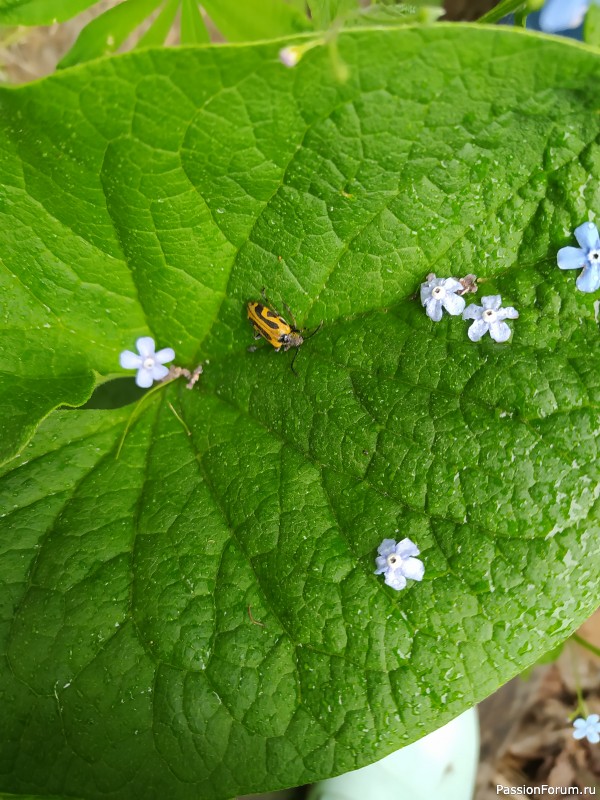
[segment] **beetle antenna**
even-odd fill
[[[316,334],[322,327],[323,325],[323,319],[319,324],[308,336],[304,337],[304,341],[306,341]]]

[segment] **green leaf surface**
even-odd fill
[[[159,46],[164,43],[170,30],[174,23],[176,15],[180,7],[180,0],[166,0],[160,12],[153,21],[148,29],[139,40],[136,47],[140,48],[145,47]]]
[[[413,5],[401,3],[396,5],[384,5],[374,4],[347,14],[344,19],[344,25],[348,27],[354,26],[377,25],[391,25],[398,26],[404,23],[432,23],[436,21],[445,13],[443,9],[432,4]]]
[[[306,31],[310,26],[307,16],[282,0],[246,0],[242,3],[237,0],[202,0],[202,5],[218,29],[228,41],[248,41],[278,37]]]
[[[60,797],[55,795],[41,795],[19,794],[10,794],[0,793],[0,800],[14,800],[16,797],[19,800],[43,800],[66,800],[77,800],[77,798],[72,797],[68,798],[64,797]]]
[[[334,20],[348,13],[356,11],[358,4],[358,0],[306,0],[314,21],[317,28],[328,28]]]
[[[583,33],[584,39],[586,43],[596,47],[600,47],[600,8],[595,5],[591,5],[588,10],[585,17]]]
[[[202,16],[197,0],[182,0],[181,9],[181,22],[180,27],[181,33],[180,37],[182,45],[191,44],[202,44],[210,42],[210,37]]]
[[[479,22],[488,24],[497,22],[512,13],[517,13],[530,10],[529,5],[525,0],[501,0],[494,7],[480,17]]]
[[[161,4],[161,0],[127,0],[114,7],[110,8],[86,25],[79,35],[75,43],[59,63],[59,68],[63,68],[115,52],[132,32]]]
[[[311,26],[300,4],[288,3],[282,0],[203,0],[202,5],[224,37],[231,41],[248,41],[278,37],[305,31]],[[84,28],[75,45],[60,65],[66,67],[111,52],[160,4],[161,0],[125,0],[120,4],[107,10]],[[0,0],[0,25],[40,25],[63,21],[98,3],[98,0]],[[208,42],[208,33],[199,38],[204,25],[201,20],[200,0],[177,0],[177,6],[181,6],[185,43]],[[158,31],[162,30],[167,19],[171,18],[172,3],[167,1],[162,18],[153,31],[160,44],[164,38],[158,40]],[[151,6],[147,12],[141,12],[145,5]],[[145,46],[154,42],[151,37]],[[107,44],[107,39],[118,44]],[[352,6],[356,5],[355,0],[350,0]],[[334,3],[336,9],[340,1]]]
[[[82,402],[94,379],[116,374],[119,352],[144,333],[177,351],[177,363],[189,368],[206,359],[204,374],[193,392],[174,384],[145,399],[125,435],[132,408],[54,412],[0,476],[1,685],[0,789],[10,792],[124,800],[210,800],[313,780],[366,764],[438,727],[483,697],[564,639],[598,605],[599,463],[597,451],[600,362],[596,298],[575,291],[575,275],[556,268],[556,251],[599,204],[598,54],[582,46],[520,32],[439,25],[421,29],[355,31],[339,35],[340,54],[350,71],[346,84],[335,82],[326,49],[314,47],[293,70],[278,63],[279,44],[142,51],[69,70],[32,86],[0,91],[0,297],[3,422],[13,447],[56,404]],[[415,295],[427,272],[485,277],[480,294],[500,294],[521,313],[508,344],[470,343],[461,318],[430,322]],[[301,348],[292,374],[289,357],[266,346],[253,353],[245,306],[265,286],[275,306],[290,305],[302,327],[324,327]],[[424,581],[396,594],[373,574],[376,549],[383,537],[416,541],[426,567]]]
[[[0,0],[0,25],[47,25],[67,20],[84,10],[96,4],[99,0]]]
[[[307,10],[308,6],[306,0],[285,0],[289,6],[304,14]]]

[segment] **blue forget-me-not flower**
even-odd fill
[[[428,316],[434,321],[440,321],[442,317],[442,307],[451,315],[460,315],[465,307],[465,299],[456,293],[464,291],[463,285],[454,278],[437,278],[433,273],[427,276],[427,281],[421,284],[420,293],[421,302],[425,309]]]
[[[397,590],[401,590],[406,587],[407,579],[421,581],[424,574],[424,565],[419,559],[415,558],[421,552],[410,539],[406,538],[398,543],[392,539],[384,539],[378,548],[378,555],[376,559],[377,568],[375,574],[384,574],[386,584]]]
[[[540,14],[539,21],[539,26],[542,31],[550,33],[577,28],[583,21],[589,6],[595,3],[600,5],[600,0],[548,0],[545,4]]]
[[[600,288],[600,237],[596,225],[591,222],[583,224],[576,228],[574,234],[581,248],[569,246],[561,248],[557,255],[557,262],[560,269],[583,269],[578,277],[576,283],[578,289],[583,292],[593,293]]]
[[[149,388],[156,381],[162,380],[169,374],[169,370],[164,364],[171,361],[176,357],[173,348],[164,348],[155,353],[155,341],[150,337],[139,337],[136,342],[139,355],[127,350],[120,353],[120,365],[125,369],[133,369],[137,370],[135,381],[140,388]]]
[[[497,342],[505,342],[510,338],[511,330],[504,320],[518,318],[519,314],[514,307],[502,308],[502,299],[500,295],[494,295],[481,298],[482,306],[471,304],[465,310],[462,318],[475,320],[468,330],[468,337],[474,342],[479,341],[487,332]]]
[[[586,719],[580,718],[576,719],[573,724],[574,729],[572,734],[574,739],[579,740],[585,738],[591,743],[594,744],[600,742],[600,716],[597,714],[591,714]]]

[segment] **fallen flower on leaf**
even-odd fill
[[[594,292],[600,288],[600,237],[595,223],[588,222],[576,228],[574,234],[581,248],[569,246],[561,248],[557,255],[557,261],[559,268],[563,270],[578,269],[583,269],[576,281],[576,286],[580,291],[588,293]]]
[[[482,305],[471,304],[463,311],[463,319],[470,319],[474,321],[468,330],[468,336],[472,341],[477,342],[487,333],[497,342],[505,342],[510,338],[511,329],[503,320],[518,318],[519,314],[513,307],[502,308],[502,299],[500,295],[493,295],[481,298]]]
[[[124,369],[137,370],[135,381],[140,388],[149,388],[156,381],[162,380],[169,374],[169,370],[164,364],[171,361],[176,357],[173,348],[164,348],[155,353],[155,341],[150,337],[139,337],[136,342],[139,355],[128,350],[122,351],[119,358],[120,364]]]
[[[384,539],[378,548],[378,555],[376,559],[377,568],[375,574],[384,574],[385,583],[396,590],[401,590],[406,587],[407,579],[421,581],[424,574],[424,565],[419,559],[415,558],[420,552],[417,546],[410,539],[406,538],[398,543],[392,539]]]
[[[421,284],[420,293],[421,302],[425,309],[427,315],[434,321],[441,321],[443,308],[450,314],[454,316],[461,314],[465,306],[465,299],[459,295],[466,289],[456,278],[437,278],[433,273],[427,276],[427,281]]]

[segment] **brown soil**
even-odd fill
[[[497,785],[505,787],[569,787],[583,795],[585,789],[596,789],[600,794],[600,745],[573,739],[572,715],[577,706],[577,691],[581,691],[589,713],[600,713],[600,658],[570,641],[555,663],[536,668],[527,679],[517,678],[506,685],[480,705],[481,744],[480,763],[475,800],[498,800]],[[596,612],[579,630],[580,637],[600,648],[600,612]]]

